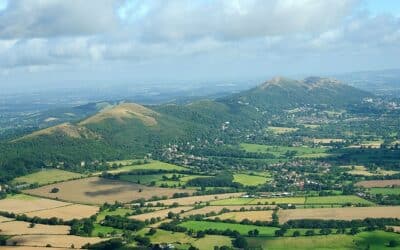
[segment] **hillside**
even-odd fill
[[[328,105],[336,107],[359,103],[362,99],[371,94],[346,85],[331,79],[312,77],[300,81],[283,78],[275,78],[255,88],[233,95],[215,100],[198,100],[185,105],[171,104],[144,106],[133,103],[119,103],[100,105],[93,107],[101,110],[78,121],[66,122],[40,130],[11,141],[0,144],[0,170],[4,173],[9,166],[11,170],[6,173],[1,177],[19,175],[41,166],[46,162],[67,162],[73,165],[83,161],[95,161],[142,157],[149,153],[155,153],[163,146],[177,142],[186,142],[196,140],[200,138],[211,141],[223,138],[227,142],[234,139],[243,131],[251,131],[264,129],[271,113],[280,114],[284,109],[306,105]],[[221,129],[229,124],[229,131]]]
[[[337,107],[358,103],[365,97],[372,96],[369,93],[344,84],[336,80],[328,78],[313,77],[309,77],[302,80],[296,80],[280,77],[276,77],[254,88],[229,97],[223,98],[220,101],[233,104],[238,103],[242,105],[247,105],[255,107],[262,110],[289,108],[297,107],[303,105],[329,105]]]

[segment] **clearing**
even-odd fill
[[[265,177],[261,176],[245,174],[234,174],[233,177],[234,177],[233,182],[236,182],[241,184],[245,186],[255,186],[263,184],[265,184],[269,179]]]

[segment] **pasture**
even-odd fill
[[[247,238],[250,247],[260,247],[263,249],[272,249],[277,250],[296,249],[302,250],[315,249],[323,249],[327,250],[330,249],[335,250],[339,249],[343,250],[348,249],[388,249],[387,245],[390,240],[398,240],[398,234],[381,231],[375,231],[371,232],[362,232],[354,236],[341,234],[339,235],[315,236],[311,237],[281,237]],[[393,249],[397,249],[400,247],[392,248]]]
[[[396,188],[370,188],[369,191],[372,194],[392,195],[400,195],[400,187]]]
[[[149,163],[137,165],[126,165],[116,169],[107,171],[110,173],[117,173],[128,172],[136,170],[159,170],[174,171],[178,171],[187,170],[187,168],[171,164],[158,161],[154,160],[153,160]]]
[[[215,201],[217,200],[230,198],[234,197],[238,197],[244,194],[245,193],[225,193],[223,194],[207,195],[178,198],[163,200],[152,202],[148,202],[145,204],[155,204],[158,202],[162,203],[165,205],[171,205],[175,203],[177,203],[180,205],[192,205],[202,203]]]
[[[280,127],[270,126],[265,129],[269,132],[279,135],[288,133],[297,131],[298,129],[299,128],[285,127]]]
[[[374,176],[374,175],[378,176],[391,175],[398,173],[398,171],[385,170],[378,168],[378,169],[374,171],[369,171],[365,166],[359,165],[355,165],[357,166],[342,166],[342,168],[346,168],[349,169],[348,173],[353,175],[364,176]]]
[[[233,182],[236,182],[241,184],[245,186],[255,186],[259,185],[264,184],[268,181],[268,178],[262,176],[245,174],[234,174],[233,177],[234,177]]]
[[[349,207],[327,208],[315,208],[297,209],[279,210],[278,215],[280,223],[284,223],[290,220],[308,219],[343,220],[349,220],[371,218],[400,218],[400,206],[390,206],[386,207]]]
[[[218,200],[211,202],[211,205],[218,205],[222,206],[235,205],[261,205],[282,204],[304,204],[305,202],[305,197],[280,197],[276,198],[232,198],[228,199]]]
[[[34,227],[30,227],[30,223],[22,221],[8,221],[10,222],[6,222],[0,223],[0,234],[5,235],[35,235],[39,234],[60,235],[64,235],[69,234],[70,227],[69,226],[59,225],[53,225],[35,224],[35,226]]]
[[[271,210],[267,210],[269,211],[254,211],[234,212],[230,212],[222,214],[215,216],[209,217],[210,219],[214,219],[218,217],[219,219],[224,220],[228,219],[240,222],[245,219],[247,219],[251,221],[261,221],[268,222],[272,221],[272,215],[273,211]]]
[[[33,246],[44,247],[48,245],[52,247],[63,248],[70,248],[73,244],[75,248],[80,248],[84,245],[88,243],[92,244],[106,240],[96,237],[83,237],[72,235],[21,235],[12,237],[6,241],[6,245],[19,246]]]
[[[248,210],[252,209],[253,210],[265,208],[267,207],[272,209],[276,206],[267,206],[261,205],[263,206],[248,205],[250,206],[244,205],[246,206],[209,206],[203,207],[199,209],[194,209],[186,212],[181,215],[181,217],[187,217],[191,215],[195,215],[200,214],[200,215],[210,213],[212,212],[217,213],[221,212],[221,210],[226,209],[227,209],[230,211],[240,211],[241,208]]]
[[[300,147],[277,146],[254,144],[243,143],[239,145],[243,149],[248,152],[259,153],[267,153],[272,154],[276,157],[281,158],[285,158],[288,152],[293,152],[293,157],[306,158],[318,158],[330,156],[327,152],[327,148],[322,148]]]
[[[75,179],[83,177],[83,175],[81,174],[67,171],[58,169],[48,169],[30,174],[15,178],[12,182],[14,184],[33,184],[44,185],[68,180]]]
[[[258,226],[250,225],[245,225],[233,223],[214,222],[206,221],[186,221],[178,225],[185,227],[189,230],[198,231],[203,231],[209,229],[221,230],[222,231],[229,229],[238,231],[239,233],[243,235],[247,235],[250,230],[254,230],[255,229],[259,230],[259,235],[262,236],[273,236],[275,232],[279,228],[273,227]]]
[[[77,219],[88,218],[98,212],[99,208],[95,206],[84,205],[78,204],[73,204],[71,205],[70,205],[59,207],[48,209],[36,211],[25,213],[27,216],[31,217],[50,218],[54,217],[62,219],[65,221],[68,221],[73,219]]]
[[[374,203],[354,195],[337,195],[335,196],[320,196],[306,197],[305,203],[306,205],[317,204],[317,205],[322,204],[357,204],[370,205],[374,205]]]
[[[377,180],[361,181],[356,183],[355,186],[366,187],[364,188],[382,187],[400,186],[400,179],[394,179],[392,180]]]
[[[153,183],[157,186],[161,186],[175,187],[182,186],[186,185],[189,180],[196,178],[208,177],[210,176],[197,175],[175,174],[148,174],[136,175],[128,174],[124,174],[120,176],[119,175],[119,179],[125,181],[141,184],[148,185]],[[173,180],[172,178],[174,175],[177,180]]]
[[[116,180],[107,179],[96,177],[91,177],[82,179],[69,181],[40,187],[39,188],[23,191],[29,194],[68,201],[85,204],[102,204],[106,202],[111,203],[117,201],[125,203],[140,199],[149,199],[155,196],[161,197],[163,196],[170,197],[175,193],[179,193],[186,192],[191,194],[194,190],[186,189],[162,188],[152,187]],[[54,188],[60,189],[57,193],[53,193],[50,191]]]
[[[0,211],[3,211],[17,214],[30,212],[55,208],[70,205],[70,203],[41,198],[34,197],[22,194],[17,195],[9,196],[5,199],[0,200]]]
[[[153,212],[140,214],[138,215],[134,215],[129,217],[130,219],[134,219],[144,221],[148,219],[149,220],[152,218],[163,218],[161,219],[167,218],[169,212],[170,213],[171,212],[176,214],[185,212],[186,211],[193,209],[193,207],[189,206],[184,206],[186,207],[181,206],[183,207],[178,207],[166,209],[158,210]]]

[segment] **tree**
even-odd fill
[[[397,247],[398,246],[398,242],[394,240],[390,240],[388,246],[391,247]]]
[[[248,245],[247,241],[244,237],[240,236],[239,236],[234,240],[233,241],[233,246],[237,247],[238,248],[246,248]]]
[[[297,231],[294,231],[292,236],[295,237],[296,237],[300,236],[300,232],[296,230]]]
[[[305,236],[314,236],[315,234],[314,230],[308,230],[305,232]]]
[[[50,193],[58,193],[59,192],[59,188],[55,187],[51,189]]]

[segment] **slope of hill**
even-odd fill
[[[365,97],[372,96],[369,93],[344,84],[334,79],[315,77],[310,77],[303,80],[296,80],[280,77],[276,77],[254,88],[226,98],[221,99],[222,102],[233,103],[238,103],[244,105],[249,105],[263,110],[287,108],[297,107],[303,105],[328,105],[337,106],[337,107],[359,102]]]

